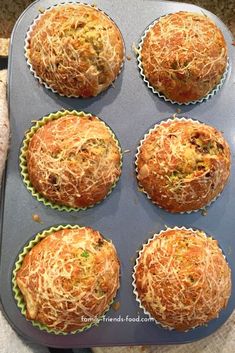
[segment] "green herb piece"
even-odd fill
[[[81,255],[82,257],[87,258],[89,257],[89,253],[85,250],[84,250]]]

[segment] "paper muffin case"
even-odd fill
[[[41,232],[36,235],[34,239],[29,242],[23,249],[21,253],[19,254],[14,266],[12,280],[13,290],[13,294],[17,305],[21,312],[24,317],[26,317],[26,304],[24,300],[23,296],[16,282],[16,275],[19,269],[21,268],[24,258],[29,251],[38,243],[53,232],[65,229],[78,229],[85,228],[78,225],[60,225],[56,227],[52,227]],[[108,311],[115,300],[113,299],[110,303],[108,307],[103,314],[92,323],[90,323],[82,328],[69,333],[59,331],[49,327],[35,320],[31,320],[25,319],[31,322],[33,326],[41,330],[58,335],[66,335],[80,333],[92,327],[93,326],[97,326],[102,319]]]
[[[181,118],[173,117],[174,118],[165,119],[161,121],[161,122],[154,125],[144,136],[142,140],[141,139],[139,145],[137,148],[137,152],[135,156],[135,165],[136,177],[138,174],[138,158],[140,151],[140,149],[143,143],[147,137],[161,125],[172,121],[190,121],[196,124],[206,124],[196,120],[190,118],[182,117]],[[157,202],[153,201],[149,194],[145,191],[137,177],[137,181],[139,186],[141,190],[140,191],[144,193],[151,202],[156,205],[160,208],[163,209],[168,212],[174,214],[189,214],[205,210],[205,208],[209,207],[212,203],[218,199],[221,194],[222,193],[220,193],[206,205],[199,209],[188,211],[182,212],[173,212],[169,210],[168,210],[157,203]]]
[[[144,33],[141,38],[139,44],[137,51],[137,61],[139,70],[142,77],[147,86],[154,94],[158,95],[158,97],[162,98],[167,102],[169,102],[173,104],[183,105],[187,105],[200,103],[207,100],[215,95],[220,89],[223,85],[227,76],[229,68],[229,59],[228,57],[227,65],[219,83],[216,86],[216,87],[205,96],[198,100],[187,102],[185,103],[174,101],[168,98],[162,93],[156,90],[150,83],[146,77],[144,73],[144,70],[142,65],[141,54],[142,48],[145,38],[147,34],[156,23],[162,18],[166,16],[167,15],[165,15],[158,18],[148,26],[144,32]],[[166,14],[169,15],[171,14]]]
[[[53,6],[48,7],[35,18],[33,22],[30,26],[26,34],[25,40],[24,43],[24,51],[26,60],[29,67],[30,71],[37,80],[46,88],[59,95],[63,97],[73,98],[77,98],[86,99],[82,97],[74,95],[64,95],[58,92],[49,86],[37,75],[30,62],[30,60],[27,54],[29,46],[30,36],[34,27],[39,20],[46,12],[50,11],[53,7],[60,6],[65,6],[71,4],[75,4],[84,5],[89,7],[94,8],[102,13],[108,17],[115,25],[118,29],[121,35],[123,44],[124,51],[123,56],[123,60],[118,74],[114,80],[105,90],[100,92],[97,96],[98,96],[107,90],[114,83],[121,72],[123,68],[125,59],[125,45],[123,37],[121,32],[119,28],[113,19],[106,13],[97,7],[97,6],[89,4],[76,1],[69,1],[69,2],[52,5]],[[93,96],[91,97],[87,97],[89,98],[93,98]]]
[[[145,308],[142,304],[140,299],[138,295],[138,292],[136,286],[136,280],[135,275],[138,264],[141,256],[147,246],[160,235],[164,232],[170,230],[188,230],[193,232],[197,229],[187,228],[183,226],[181,227],[177,227],[169,228],[171,227],[166,227],[166,229],[162,230],[158,233],[153,235],[153,237],[148,240],[147,243],[144,244],[141,249],[138,253],[135,264],[133,270],[132,278],[133,278],[132,284],[133,288],[133,292],[138,303],[140,308],[144,311],[144,313],[158,325],[159,325],[164,328],[170,330],[175,330],[174,328],[167,325],[165,325],[156,320]],[[199,326],[196,326],[190,329],[190,330],[194,329]],[[201,232],[203,232],[206,237],[208,235],[203,231]],[[219,247],[222,253],[223,253],[221,249],[219,245]],[[225,255],[223,254],[224,258],[226,259]],[[188,332],[189,330],[185,331],[183,332]]]
[[[111,193],[119,181],[120,175],[107,194],[103,199],[96,203],[87,207],[71,207],[64,205],[60,205],[52,202],[43,197],[40,193],[38,193],[31,183],[28,173],[27,162],[27,152],[29,143],[32,137],[37,130],[48,122],[50,121],[59,119],[61,117],[68,115],[85,116],[89,117],[94,116],[108,129],[116,143],[120,154],[120,169],[122,169],[122,151],[118,140],[114,133],[108,125],[103,121],[95,115],[81,111],[71,110],[73,111],[66,110],[58,111],[42,118],[41,120],[36,121],[35,125],[30,128],[26,133],[22,143],[22,146],[20,150],[19,161],[20,171],[23,181],[26,186],[27,190],[39,201],[43,203],[44,205],[60,211],[68,211],[66,212],[85,210],[99,204],[107,198]]]

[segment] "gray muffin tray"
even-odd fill
[[[124,0],[97,0],[96,5],[107,13],[118,25],[123,35],[127,54],[132,60],[126,60],[123,70],[112,87],[98,97],[89,99],[63,98],[40,85],[30,72],[24,56],[24,41],[27,29],[39,12],[39,8],[45,8],[63,1],[43,0],[34,3],[21,15],[12,33],[9,67],[9,103],[11,126],[11,144],[1,199],[1,253],[0,274],[1,304],[6,317],[17,333],[29,340],[47,346],[64,348],[96,346],[125,345],[170,344],[191,342],[207,336],[215,331],[227,320],[235,305],[235,289],[234,285],[227,308],[221,312],[219,318],[212,321],[206,326],[185,332],[170,331],[162,328],[153,322],[141,322],[141,318],[146,317],[135,299],[132,286],[132,271],[137,252],[152,235],[166,227],[182,226],[202,229],[218,240],[232,269],[233,283],[235,274],[235,238],[234,234],[235,224],[235,165],[234,161],[235,139],[235,74],[234,70],[235,62],[234,49],[230,32],[217,17],[203,9],[206,14],[214,20],[223,32],[229,48],[230,65],[226,81],[218,93],[207,101],[196,105],[180,106],[181,113],[176,115],[193,118],[212,125],[223,131],[232,151],[232,170],[230,180],[221,196],[209,207],[207,216],[202,216],[200,212],[189,214],[170,214],[151,203],[144,194],[138,191],[135,175],[134,159],[139,141],[152,125],[175,114],[179,106],[168,103],[153,94],[140,77],[136,59],[131,49],[133,42],[137,44],[145,28],[155,19],[165,14],[182,10],[201,12],[201,8],[192,5],[166,1],[140,0],[136,1]],[[106,316],[110,320],[100,322],[98,326],[81,333],[66,336],[49,334],[36,328],[22,316],[14,300],[11,283],[12,271],[17,256],[24,246],[36,233],[57,224],[77,224],[93,227],[112,240],[117,249],[121,263],[121,286],[116,299],[120,304],[120,310],[110,309]],[[107,199],[93,208],[83,211],[67,213],[54,210],[37,201],[26,189],[19,172],[19,151],[25,131],[31,126],[31,121],[63,108],[81,110],[95,114],[101,118],[113,129],[121,144],[123,151],[131,150],[123,154],[123,170],[119,183]],[[32,214],[37,214],[41,217],[43,225],[32,221]],[[133,319],[128,322],[127,317]]]

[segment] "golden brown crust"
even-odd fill
[[[29,45],[26,54],[36,74],[51,88],[63,95],[72,96],[88,97],[97,95],[108,87],[113,82],[120,71],[124,55],[124,47],[122,37],[118,28],[112,20],[106,15],[97,9],[89,6],[78,4],[67,4],[65,5],[58,5],[45,12],[35,24],[30,34]]]
[[[119,275],[120,267],[118,258],[113,244],[105,240],[99,232],[87,227],[77,229],[66,229],[54,232],[49,235],[38,243],[26,254],[21,267],[18,271],[16,277],[17,284],[23,294],[27,309],[26,315],[28,319],[37,321],[57,331],[64,332],[71,332],[82,328],[95,321],[107,310],[119,287]]]
[[[221,31],[209,18],[203,15],[189,12],[179,12],[162,17],[148,32],[144,40],[141,52],[141,58],[144,74],[152,87],[163,94],[168,98],[176,102],[185,103],[201,99],[205,96],[219,83],[227,65],[227,46]]]
[[[121,156],[117,141],[114,138],[109,128],[95,116],[76,116],[71,113],[56,120],[49,121],[37,130],[30,140],[27,153],[27,166],[29,179],[36,191],[48,200],[56,204],[79,208],[91,206],[105,198],[117,181],[121,173]]]
[[[189,229],[174,229],[172,230],[166,230],[152,240],[145,247],[139,258],[135,273],[136,286],[139,300],[145,309],[158,321],[164,326],[178,330],[185,331],[197,326],[205,324],[218,316],[221,309],[225,308],[231,293],[231,271],[216,241],[211,238],[206,236],[204,232],[197,230],[193,231]]]
[[[140,147],[137,159],[137,177],[140,185],[149,196],[153,202],[171,212],[183,212],[201,209],[208,204],[221,193],[228,179],[230,172],[230,149],[228,144],[220,132],[212,127],[195,121],[183,119],[167,120],[156,127],[144,140]]]

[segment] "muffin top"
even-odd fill
[[[168,229],[155,236],[148,244],[144,246],[137,261],[134,274],[137,296],[143,306],[149,314],[164,326],[170,328],[185,331],[200,325],[206,324],[208,321],[217,317],[221,309],[226,307],[229,298],[231,293],[231,271],[216,241],[209,237],[207,237],[203,231],[188,229]]]
[[[227,47],[221,31],[207,16],[196,13],[184,12],[179,12],[164,16],[157,21],[149,31],[144,39],[140,54],[144,74],[152,87],[169,99],[181,103],[186,103],[198,100],[204,97],[219,83],[227,65]]]
[[[56,331],[63,332],[72,332],[95,322],[108,308],[116,293],[119,286],[119,262],[116,251],[112,243],[104,239],[99,232],[87,227],[82,228],[57,230],[51,233],[34,246],[26,255],[21,266],[16,275],[16,282],[24,298],[26,305],[26,318],[36,321]]]
[[[121,34],[118,28],[115,24],[109,17],[99,10],[88,5],[78,4],[63,4],[51,8],[39,17],[29,34],[26,55],[36,74],[46,85],[60,94],[66,96],[89,97],[97,95],[108,87],[113,82],[120,71],[124,55],[124,46]]]
[[[26,159],[27,159],[27,165],[28,177],[35,190],[46,199],[56,204],[77,208],[89,207],[105,198],[117,181],[121,173],[121,153],[118,143],[110,129],[98,118],[94,116],[84,115],[78,116],[76,115],[70,114],[62,116],[55,120],[50,120],[38,129],[33,135],[29,142]]]
[[[183,212],[197,210],[209,204],[223,190],[230,173],[230,149],[228,144],[220,132],[213,127],[188,119],[180,119],[170,119],[156,126],[145,138],[139,147],[139,151],[136,162],[137,168],[137,179],[144,192],[146,192],[153,202],[171,212]]]

